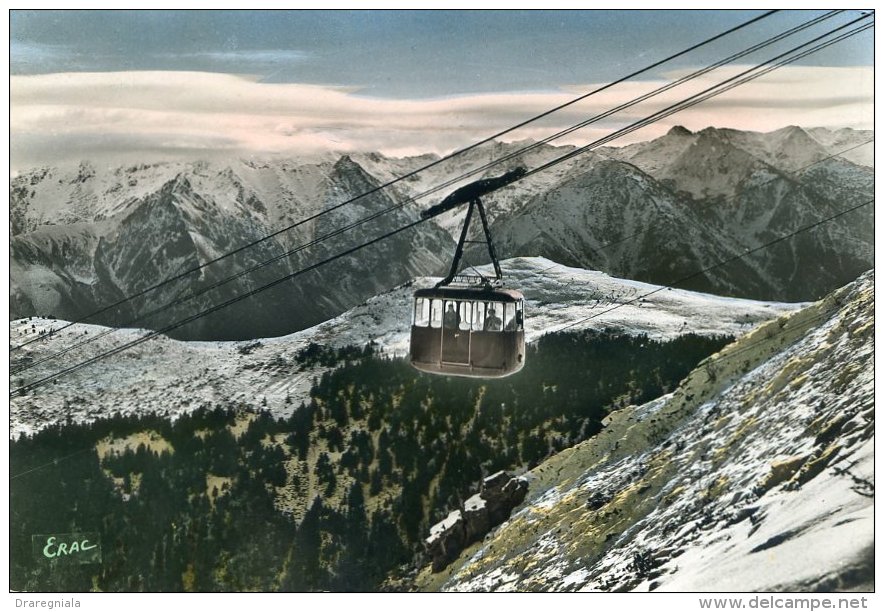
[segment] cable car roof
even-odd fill
[[[414,298],[435,298],[440,299],[463,300],[492,301],[513,303],[523,299],[523,295],[518,291],[510,289],[478,287],[462,287],[442,286],[444,287],[422,289],[415,291]]]

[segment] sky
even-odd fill
[[[10,118],[12,171],[82,160],[158,159],[227,156],[294,156],[333,151],[376,150],[391,155],[444,153],[469,144],[760,15],[762,11],[173,11],[15,10],[10,13]],[[867,128],[872,127],[873,35],[866,32],[636,133],[615,145],[656,137],[678,123],[697,130],[709,125],[766,131],[789,125]],[[822,11],[783,11],[507,136],[509,140],[544,137],[814,17]],[[705,77],[570,135],[560,143],[583,144],[861,15],[848,10],[826,22]]]

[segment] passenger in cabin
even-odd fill
[[[502,324],[502,320],[498,317],[495,310],[493,306],[489,308],[488,314],[485,320],[484,327],[484,331],[501,331]]]
[[[505,331],[515,331],[521,328],[522,318],[522,313],[518,310],[513,317],[508,321],[505,327]]]
[[[453,303],[448,303],[446,311],[443,318],[443,326],[447,329],[458,329],[460,322],[460,318],[459,314],[455,309]]]

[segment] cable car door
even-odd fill
[[[470,326],[472,319],[472,302],[445,300],[443,310],[441,361],[444,363],[470,365]]]

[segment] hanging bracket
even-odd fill
[[[484,233],[485,240],[495,273],[495,281],[499,282],[502,278],[502,274],[492,240],[486,214],[480,197],[518,180],[527,174],[527,170],[523,167],[519,167],[499,177],[479,180],[458,189],[453,192],[438,204],[426,210],[421,212],[421,217],[428,220],[461,204],[469,203],[468,209],[449,273],[436,287],[444,286],[450,284],[456,275],[463,253],[463,247],[466,242],[476,242],[466,240],[472,218],[474,208],[478,210]]]
[[[476,197],[470,201],[459,240],[455,252],[451,267],[447,276],[435,285],[436,288],[450,284],[457,272],[463,253],[464,246],[471,222],[474,209],[478,210],[485,237],[485,240],[495,273],[495,281],[502,281],[502,272],[496,254],[486,216],[484,208],[480,198]]]

